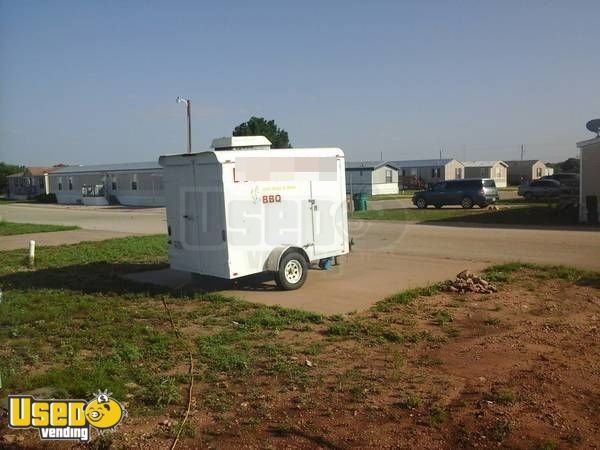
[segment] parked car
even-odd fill
[[[517,192],[519,196],[525,197],[526,200],[543,199],[550,199],[559,197],[561,193],[561,185],[559,181],[552,179],[538,179],[520,185]]]
[[[495,181],[491,179],[474,178],[472,179],[450,180],[433,184],[425,191],[416,192],[413,196],[412,201],[420,210],[430,205],[440,208],[445,205],[460,205],[466,209],[471,208],[475,205],[479,205],[482,208],[497,201],[498,197]]]
[[[541,178],[541,180],[554,180],[558,181],[561,185],[565,186],[574,187],[579,187],[580,179],[579,174],[575,173],[555,173],[557,174],[548,175]]]

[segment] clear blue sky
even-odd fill
[[[400,159],[437,157],[441,146],[445,156],[472,159],[517,159],[521,143],[526,145],[526,157],[557,161],[576,154],[575,142],[593,136],[583,128],[587,120],[600,116],[599,1],[359,1],[205,1],[24,1],[0,0],[0,160],[23,164],[94,163],[154,160],[161,154],[185,151],[185,108],[174,101],[178,94],[193,99],[193,149],[206,149],[212,138],[230,134],[233,127],[253,115],[271,118],[288,131],[294,146],[342,146],[350,160],[367,159]]]

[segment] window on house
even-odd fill
[[[137,175],[134,174],[133,177],[131,184],[131,190],[137,190],[138,188],[138,180]]]
[[[457,167],[456,169],[455,167],[455,178],[458,179],[462,179],[462,169],[461,167]]]
[[[73,180],[71,176],[68,180],[68,184],[69,190],[73,190]]]
[[[62,180],[62,178],[59,178],[58,183],[58,190],[61,191],[62,191],[63,187]]]
[[[497,179],[502,178],[502,168],[500,167],[499,166],[496,170],[496,177]]]
[[[111,189],[112,191],[116,191],[118,189],[117,180],[115,176],[112,176],[111,179]]]
[[[404,169],[402,169],[402,175],[403,177],[406,176],[406,170]]]
[[[537,178],[540,178],[542,175],[542,169],[543,168],[540,167],[536,168],[536,174]]]
[[[41,177],[39,179],[39,187],[43,189],[44,187],[44,179],[45,178]]]
[[[440,178],[441,176],[441,169],[439,168],[432,168],[432,178]]]
[[[385,173],[386,183],[392,183],[392,170],[386,170]]]

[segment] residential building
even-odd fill
[[[579,220],[582,222],[588,222],[588,214],[591,215],[591,210],[596,204],[595,219],[596,224],[600,219],[598,212],[600,200],[600,136],[595,138],[577,143],[580,153],[580,187],[579,192],[580,198],[579,205]],[[591,218],[593,223],[595,218]]]
[[[362,162],[346,162],[346,191],[348,194],[361,193],[366,193],[370,195],[395,194],[399,193],[398,184],[398,171],[394,166],[384,161],[364,161]]]
[[[505,161],[464,161],[462,162],[465,168],[464,173],[465,178],[490,178],[495,180],[496,187],[507,187],[507,181],[508,165]]]
[[[415,184],[422,187],[428,183],[464,178],[464,166],[461,162],[454,159],[449,158],[447,159],[434,159],[389,161],[389,163],[398,169],[401,183],[405,186]]]
[[[508,165],[508,183],[512,185],[519,185],[525,182],[531,181],[553,173],[553,169],[547,165],[543,160],[512,160],[506,162]]]
[[[8,197],[12,199],[24,200],[36,197],[41,194],[48,194],[48,174],[65,166],[61,165],[46,167],[33,166],[25,168],[23,172],[7,176],[8,188]]]
[[[165,206],[162,167],[155,161],[130,163],[64,167],[49,174],[49,183],[50,191],[56,195],[58,203],[69,204],[102,205],[117,204],[132,206]]]

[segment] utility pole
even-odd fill
[[[521,144],[521,158],[520,158],[522,162],[524,155],[524,146],[525,145]]]
[[[191,100],[180,97],[176,97],[178,98],[176,99],[177,103],[184,103],[186,104],[187,126],[187,134],[188,140],[187,153],[191,153],[192,144],[191,141]]]
[[[380,151],[380,161],[383,161],[383,153],[384,152]]]

